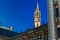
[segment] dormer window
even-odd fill
[[[20,38],[15,39],[18,40],[20,40]]]

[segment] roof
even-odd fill
[[[12,37],[13,37],[17,35],[19,35],[19,33],[8,30],[1,28],[0,29],[0,36]]]
[[[36,28],[29,29],[25,32],[29,33],[27,34],[31,33],[42,30],[43,31],[44,30],[45,32],[45,29],[48,29],[48,23],[44,24],[43,23],[40,27]],[[44,28],[43,29],[43,27],[44,27]]]
[[[9,37],[14,37],[15,36],[27,34],[38,31],[43,30],[42,28],[44,25],[44,29],[48,27],[47,25],[49,24],[44,24],[42,25],[38,28],[34,28],[26,30],[25,32],[20,32],[22,33],[15,32],[2,28],[0,28],[0,36],[3,36],[6,37],[4,36]]]

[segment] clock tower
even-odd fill
[[[41,18],[39,8],[38,3],[37,1],[36,9],[34,13],[34,24],[35,28],[40,27],[40,22]]]

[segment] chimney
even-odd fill
[[[9,30],[12,31],[12,26],[11,27],[10,25]]]

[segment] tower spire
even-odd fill
[[[38,0],[37,3],[36,7],[37,5],[37,9],[39,9]]]
[[[40,27],[40,23],[41,19],[40,21],[41,17],[40,19],[40,13],[38,3],[37,1],[36,8],[36,9],[34,13],[34,24],[35,28]]]

